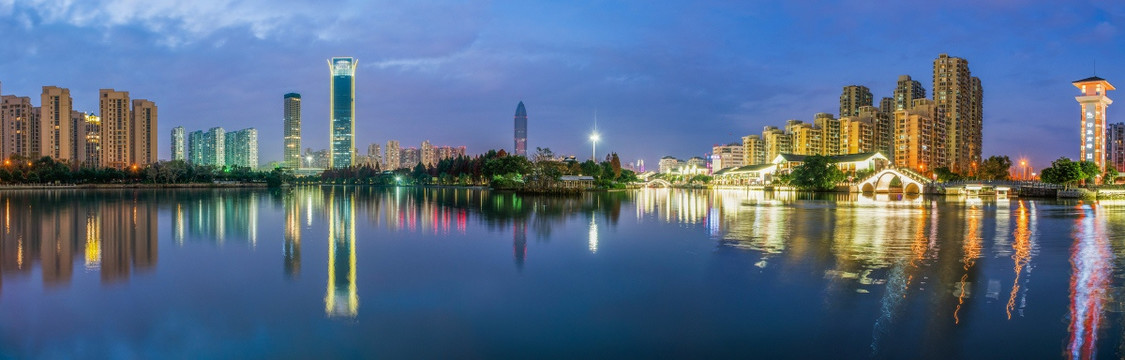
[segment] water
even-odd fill
[[[583,195],[579,198],[527,197],[476,190],[326,187],[289,190],[140,190],[0,192],[0,357],[91,358],[314,358],[337,357],[431,358],[668,358],[1115,358],[1125,355],[1125,317],[1121,316],[1125,259],[1125,203],[1027,200],[830,197],[738,191],[647,190]]]

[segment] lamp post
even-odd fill
[[[596,148],[596,143],[599,141],[600,137],[599,135],[596,131],[592,133],[591,134],[589,138],[591,140],[592,144],[592,158],[595,163],[597,163]]]
[[[1021,180],[1028,180],[1028,177],[1027,164],[1026,160],[1022,160],[1020,161],[1021,171]]]

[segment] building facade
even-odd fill
[[[48,156],[57,161],[67,162],[74,157],[74,150],[72,146],[71,124],[72,98],[68,89],[45,85],[42,89],[40,114],[37,125],[38,129],[38,149],[31,151],[39,156]]]
[[[863,106],[873,106],[873,95],[868,87],[859,85],[850,85],[844,87],[839,100],[839,116],[841,117],[858,115],[858,109]]]
[[[119,169],[123,169],[130,165],[132,150],[132,143],[130,137],[132,133],[131,124],[132,120],[129,93],[125,91],[117,91],[113,89],[101,89],[99,93],[99,104],[102,126],[102,146],[101,167],[111,167]]]
[[[224,129],[220,127],[216,127],[205,131],[196,131],[189,134],[189,157],[192,163],[198,165],[207,165],[221,167],[226,165],[226,156],[225,152],[226,140],[226,133]]]
[[[2,143],[3,159],[7,160],[13,155],[31,157],[33,146],[31,129],[37,121],[37,112],[33,106],[29,97],[20,97],[7,95],[2,97],[2,103],[0,103],[0,115],[2,126],[0,130],[3,136]]]
[[[171,132],[171,152],[172,160],[177,160],[186,161],[186,136],[185,130],[182,126],[174,127]]]
[[[744,160],[748,165],[754,165],[766,163],[765,156],[765,144],[760,135],[747,135],[742,138],[743,142]]]
[[[395,170],[401,168],[402,161],[400,145],[397,140],[389,140],[386,144],[384,160],[386,170]]]
[[[712,146],[712,169],[717,170],[734,167],[740,167],[745,165],[745,150],[741,144],[733,143],[732,144]]]
[[[301,95],[297,93],[289,93],[284,95],[283,100],[284,124],[284,145],[283,162],[285,167],[293,169],[300,168],[301,156]]]
[[[1125,172],[1125,123],[1108,124],[1106,136],[1107,162],[1107,167],[1112,166],[1117,171]]]
[[[982,125],[982,89],[979,79],[971,75],[967,60],[941,54],[934,60],[933,71],[933,100],[946,123],[947,141],[947,155],[951,170],[963,174],[974,174],[981,157]]]
[[[331,140],[329,148],[329,167],[339,168],[352,166],[354,162],[355,114],[355,81],[356,59],[349,57],[335,57],[328,60],[330,72],[330,130]]]
[[[1109,82],[1104,79],[1094,76],[1071,83],[1081,91],[1080,95],[1075,97],[1081,107],[1081,123],[1080,131],[1081,137],[1080,160],[1094,162],[1099,168],[1099,173],[1104,173],[1106,166],[1106,161],[1109,154],[1106,149],[1107,141],[1105,137],[1107,132],[1106,111],[1112,100],[1107,96],[1107,92],[1115,89]]]
[[[942,120],[940,109],[933,101],[926,99],[920,99],[914,101],[910,110],[900,110],[895,112],[895,154],[893,160],[896,166],[913,170],[924,174],[932,171],[936,168],[950,166],[947,150],[948,135],[946,127],[946,122]]]
[[[158,136],[157,132],[158,124],[158,115],[157,106],[151,101],[140,99],[136,99],[132,101],[132,123],[130,127],[131,131],[131,152],[130,161],[132,165],[141,166],[151,164],[157,162],[158,146]]]
[[[895,111],[902,110],[909,110],[913,107],[913,100],[926,98],[926,91],[922,86],[920,82],[912,79],[910,75],[900,75],[897,80],[896,87],[893,93],[893,107],[888,109],[884,109],[886,113],[891,114]],[[885,107],[888,105],[884,103],[880,106]]]
[[[527,113],[524,105],[522,101],[520,101],[517,107],[514,118],[514,153],[518,156],[527,156]]]
[[[258,131],[254,128],[244,129],[225,133],[223,150],[224,164],[231,167],[237,166],[242,167],[248,167],[254,170],[258,169]]]

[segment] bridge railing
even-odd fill
[[[1064,189],[1065,186],[1055,184],[1051,184],[1035,181],[1022,181],[1000,180],[960,180],[956,181],[936,183],[936,185],[948,188],[969,185],[978,185],[994,187],[997,186],[1007,186],[1015,188],[1020,188],[1059,189]]]

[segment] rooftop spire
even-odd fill
[[[521,101],[520,101],[517,107],[515,114],[515,116],[520,117],[526,117],[527,113],[523,102]]]

